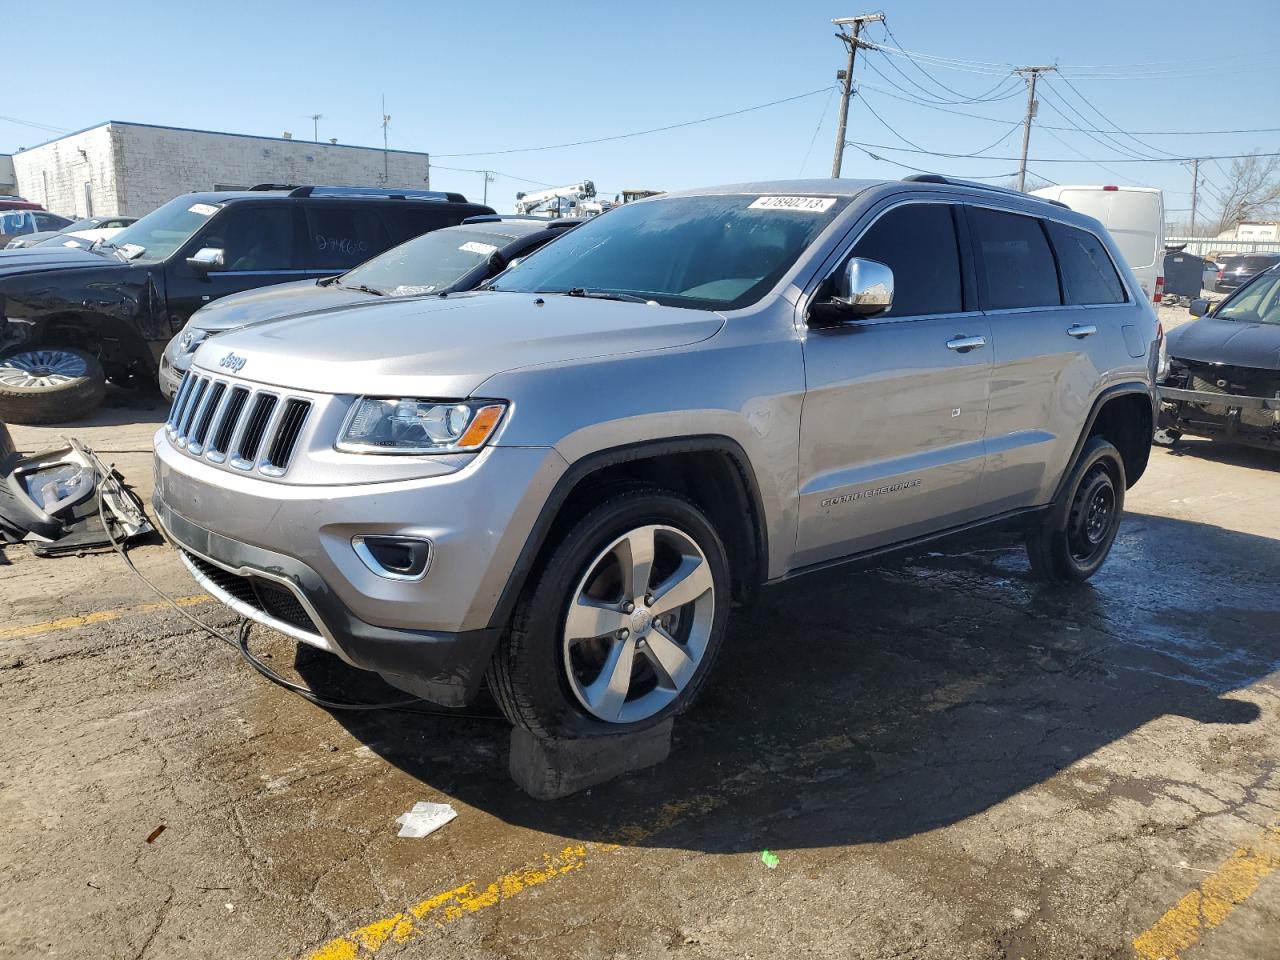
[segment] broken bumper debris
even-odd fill
[[[91,449],[72,439],[66,446],[24,458],[18,454],[5,425],[0,422],[0,543],[29,543],[35,555],[48,557],[111,546],[112,539],[121,543],[152,531],[139,499],[125,487],[119,474],[100,459]]]

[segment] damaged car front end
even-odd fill
[[[1280,273],[1273,269],[1259,276],[1212,309],[1205,300],[1192,301],[1191,314],[1199,319],[1169,333],[1169,369],[1159,386],[1160,409],[1157,427],[1168,440],[1176,441],[1183,433],[1280,451]]]

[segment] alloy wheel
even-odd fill
[[[705,655],[714,620],[715,603],[712,570],[704,552],[690,536],[669,525],[646,525],[629,531],[607,546],[591,561],[571,596],[563,627],[563,665],[571,689],[584,710],[608,723],[633,723],[650,718],[672,703],[693,679]]]
[[[86,376],[89,371],[84,358],[72,352],[54,349],[42,349],[16,353],[0,359],[0,386],[27,388],[49,387],[67,383]]]

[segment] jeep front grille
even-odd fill
[[[312,401],[305,398],[283,396],[279,393],[193,372],[184,377],[165,425],[170,442],[191,456],[246,472],[255,471],[271,477],[281,477],[289,466],[312,408]]]

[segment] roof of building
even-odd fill
[[[103,127],[115,125],[214,136],[219,136],[302,144],[325,149],[352,149],[383,153],[382,148],[369,146],[312,141],[302,139],[208,130],[145,123],[130,121],[108,120],[40,142],[30,147],[21,148],[18,153],[26,152]],[[388,149],[390,153],[428,157],[426,152],[395,149]]]

